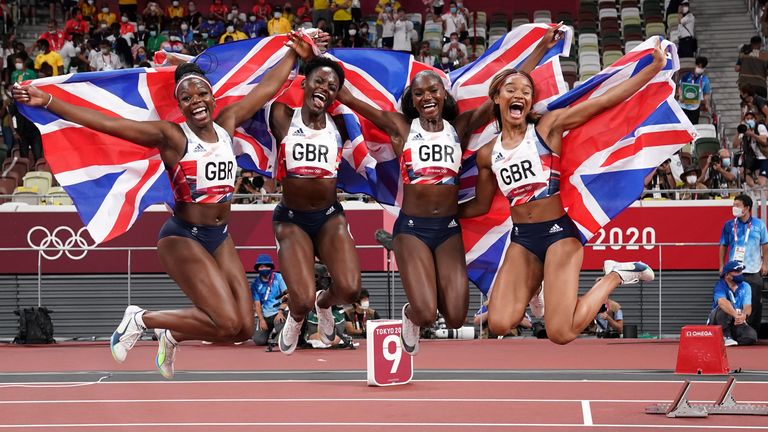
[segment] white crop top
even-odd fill
[[[185,122],[179,125],[186,136],[187,142],[186,152],[176,165],[170,174],[175,200],[183,202],[208,203],[217,203],[231,201],[234,190],[235,179],[237,167],[235,156],[232,147],[232,139],[223,128],[213,122],[213,126],[218,138],[217,142],[209,143],[202,140],[192,131]]]
[[[412,121],[409,135],[404,145],[401,161],[401,173],[404,184],[444,184],[457,185],[459,170],[461,166],[462,151],[458,136],[452,125],[443,119],[443,130],[438,132],[427,132],[421,125],[420,120],[417,118]]]
[[[297,108],[294,112],[288,132],[280,144],[280,151],[281,155],[278,176],[278,180],[287,177],[310,178],[335,178],[342,155],[342,139],[331,116],[326,113],[326,124],[324,129],[318,130],[312,129],[305,125],[301,116],[301,109]]]

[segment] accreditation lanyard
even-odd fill
[[[269,279],[266,284],[267,284],[267,288],[262,303],[265,304],[269,299],[271,292],[274,279],[274,272],[272,272]]]
[[[735,218],[733,226],[734,244],[734,253],[733,260],[736,261],[743,262],[745,257],[746,247],[751,229],[752,223],[751,217],[746,230],[745,236],[744,240],[743,245],[739,246],[737,224],[738,226],[738,218]]]

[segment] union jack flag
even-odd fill
[[[142,211],[152,204],[162,202],[174,204],[169,180],[158,152],[66,121],[44,109],[20,105],[21,112],[38,126],[41,132],[46,157],[56,178],[73,199],[78,211],[92,238],[98,243],[109,240],[128,230]],[[112,117],[121,117],[139,121],[164,120],[180,123],[184,120],[174,96],[174,66],[150,69],[131,69],[60,76],[36,80],[32,83],[55,97],[79,106],[90,108]],[[240,99],[259,83],[264,74],[284,57],[289,48],[284,46],[286,35],[235,42],[213,47],[194,59],[206,73],[217,100],[217,110]],[[256,116],[252,121],[237,129],[234,139],[239,164],[246,166],[265,166],[272,148],[271,141],[264,135],[263,118]]]

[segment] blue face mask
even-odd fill
[[[754,129],[756,122],[755,124],[755,120],[751,119],[745,121],[746,124],[749,128]]]
[[[732,278],[732,279],[735,283],[739,283],[739,284],[745,281],[743,273],[738,275],[734,275]]]
[[[259,272],[260,277],[264,278],[268,278],[271,274],[272,273],[272,269],[260,269]]]

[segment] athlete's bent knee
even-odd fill
[[[435,306],[431,307],[414,307],[413,305],[409,305],[407,312],[407,316],[410,321],[416,325],[420,327],[428,327],[432,326],[435,322],[437,317],[437,311]]]
[[[494,335],[503,336],[510,332],[510,330],[521,322],[524,315],[524,310],[523,313],[506,316],[493,315],[489,314],[488,319],[488,328]]]
[[[354,304],[359,298],[361,287],[361,280],[359,274],[357,276],[338,278],[334,278],[332,290],[338,300],[345,304]]]
[[[219,319],[214,321],[216,329],[218,339],[223,340],[232,340],[234,341],[241,331],[242,327],[241,320],[233,316]]]
[[[463,314],[455,312],[450,312],[445,314],[444,317],[446,325],[450,328],[455,329],[462,327],[466,322],[466,309]]]
[[[567,344],[574,340],[578,335],[571,330],[567,329],[551,328],[547,327],[546,330],[548,339],[554,343],[561,345]]]

